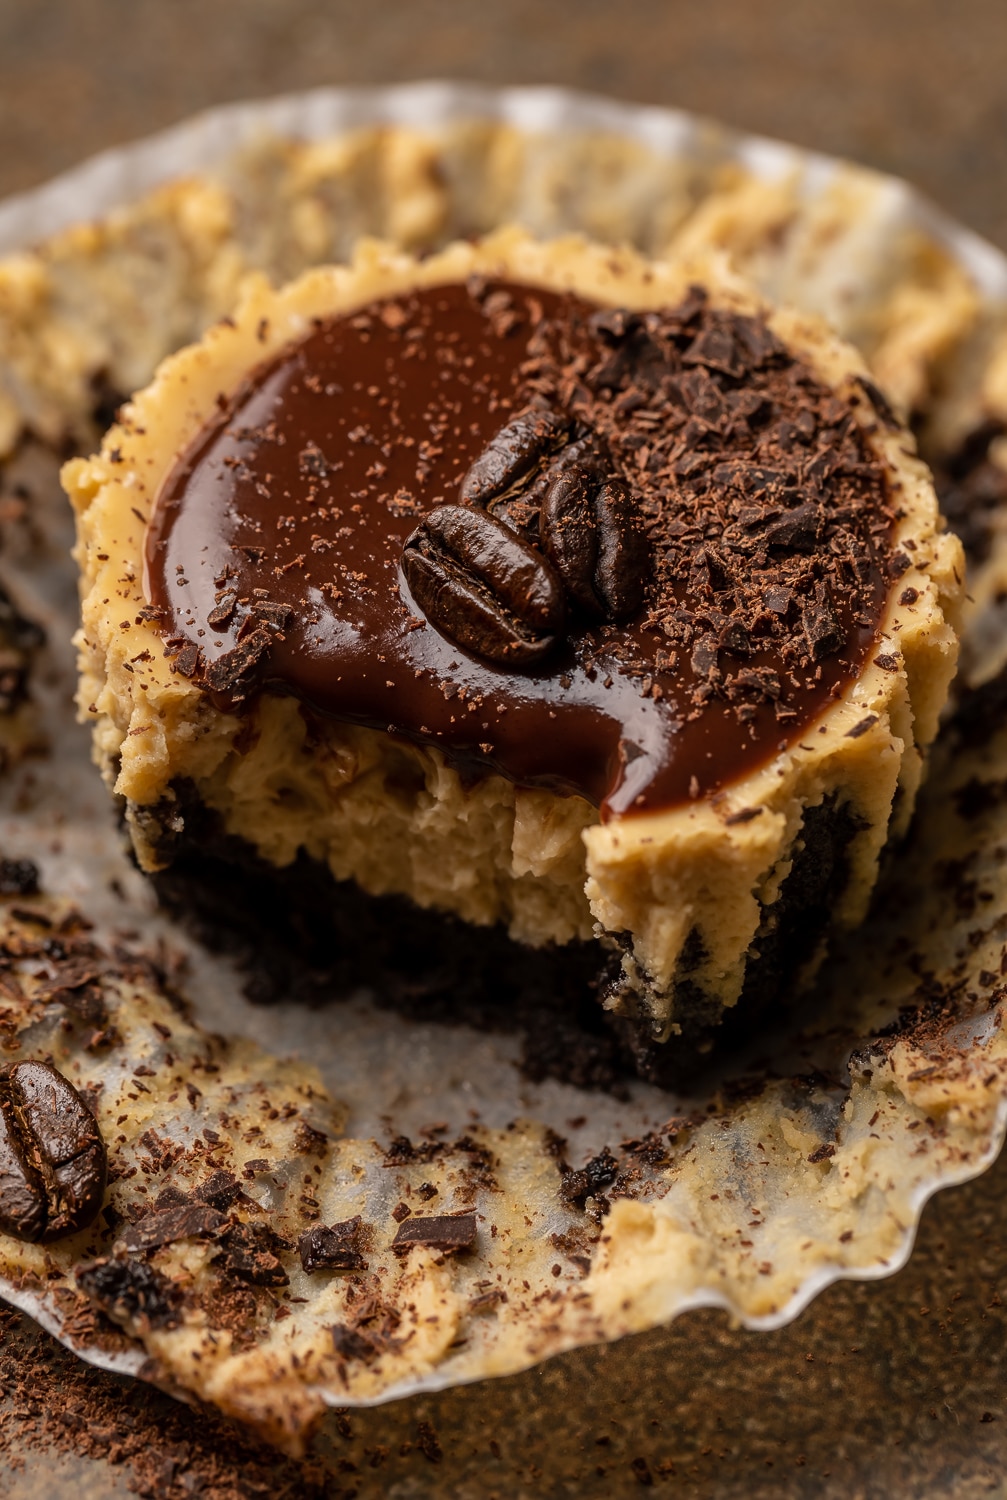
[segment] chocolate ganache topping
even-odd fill
[[[850,409],[757,318],[715,308],[698,288],[676,308],[631,314],[525,285],[477,282],[428,288],[318,323],[305,338],[253,373],[174,467],[160,491],[146,537],[146,594],[176,670],[200,685],[221,709],[238,710],[263,690],[295,694],[310,710],[440,748],[465,777],[497,772],[519,784],[585,796],[607,816],[668,808],[727,786],[805,734],[865,664],[899,560],[891,551],[892,503],[884,472]]]

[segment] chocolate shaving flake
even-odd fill
[[[140,1253],[188,1238],[209,1238],[215,1236],[227,1222],[226,1216],[207,1204],[192,1203],[182,1206],[168,1208],[148,1214],[127,1229],[121,1237],[122,1246],[130,1253]]]
[[[600,1190],[613,1182],[618,1173],[618,1162],[606,1148],[587,1162],[582,1169],[574,1170],[567,1169],[563,1171],[560,1189],[560,1193],[565,1201],[582,1208],[587,1198],[597,1195]]]
[[[761,807],[749,807],[738,810],[726,817],[724,821],[726,826],[734,826],[747,823],[760,816],[765,810]]]
[[[874,714],[869,714],[847,731],[845,737],[850,738],[858,738],[869,731],[878,721],[878,715]]]
[[[367,1297],[355,1307],[351,1323],[336,1323],[331,1329],[334,1349],[342,1358],[371,1362],[383,1353],[401,1347],[402,1339],[396,1336],[402,1318],[400,1312],[373,1295]]]
[[[212,1262],[225,1275],[254,1285],[269,1287],[286,1286],[289,1282],[289,1277],[280,1260],[277,1252],[291,1249],[290,1245],[264,1223],[238,1223],[233,1225],[221,1238],[221,1249]]]
[[[822,519],[820,508],[812,503],[804,503],[766,526],[762,533],[762,539],[767,546],[783,551],[812,552],[817,545]]]
[[[503,1288],[499,1287],[479,1293],[470,1301],[468,1309],[471,1314],[479,1314],[492,1312],[502,1304],[508,1302],[508,1297]]]
[[[323,1270],[361,1271],[366,1269],[366,1263],[358,1245],[363,1219],[358,1215],[350,1219],[327,1226],[314,1226],[299,1237],[298,1246],[302,1267],[308,1274]]]
[[[439,1464],[443,1457],[443,1451],[436,1432],[430,1423],[426,1421],[420,1421],[417,1425],[417,1446],[419,1450],[428,1461],[433,1464]]]
[[[198,674],[202,658],[202,653],[200,649],[194,642],[186,641],[175,649],[165,653],[174,656],[172,667],[173,671],[189,679],[195,678]]]
[[[272,647],[272,638],[267,627],[259,625],[229,651],[207,664],[201,676],[201,683],[213,693],[229,696],[237,702],[246,697],[258,686]]]
[[[331,1326],[333,1346],[336,1354],[347,1360],[359,1361],[367,1363],[375,1359],[381,1351],[375,1340],[366,1333],[338,1323]]]
[[[301,472],[306,478],[326,478],[330,471],[329,465],[324,455],[315,443],[308,443],[298,456],[298,465]]]
[[[238,602],[236,593],[232,590],[224,590],[218,597],[214,609],[207,614],[207,624],[214,629],[221,629],[227,626],[234,614]]]
[[[802,613],[804,630],[813,658],[817,661],[840,650],[846,641],[846,633],[835,614],[828,585],[824,582],[816,584],[813,602],[806,606]]]
[[[691,668],[698,679],[709,678],[717,671],[719,648],[717,638],[710,633],[699,638],[695,643],[691,656]]]
[[[761,369],[775,360],[787,360],[789,356],[784,344],[763,321],[747,317],[735,316],[731,318],[732,333],[747,353],[749,369]]]
[[[281,632],[288,627],[293,618],[294,612],[291,606],[265,598],[257,598],[250,607],[250,614],[255,620],[277,632]]]
[[[750,364],[750,358],[737,337],[736,320],[713,314],[706,326],[696,337],[682,359],[685,365],[702,365],[735,378],[742,378]]]
[[[226,1170],[221,1169],[216,1171],[203,1183],[196,1187],[193,1195],[197,1200],[223,1212],[230,1208],[235,1201],[244,1197],[241,1187],[234,1175]]]
[[[299,1155],[322,1158],[326,1155],[329,1145],[329,1138],[323,1131],[319,1130],[306,1121],[300,1120],[295,1130],[295,1145]]]
[[[100,980],[102,971],[97,953],[88,953],[84,955],[75,954],[53,965],[50,981],[45,989],[50,997],[58,997],[67,991],[75,991]]]
[[[620,308],[611,308],[592,314],[590,320],[590,327],[594,332],[613,344],[618,343],[626,338],[629,333],[639,327],[641,320],[639,315]]]
[[[471,1248],[475,1241],[477,1232],[476,1217],[473,1212],[426,1217],[412,1217],[400,1224],[392,1243],[393,1250],[401,1250],[416,1245],[447,1251]]]
[[[108,1011],[101,988],[96,984],[89,984],[72,989],[54,990],[48,998],[61,1004],[80,1020],[91,1026],[104,1026],[108,1019]]]
[[[427,1164],[444,1154],[447,1149],[446,1143],[431,1141],[415,1144],[405,1135],[394,1137],[388,1147],[383,1149],[384,1161],[383,1165],[387,1167],[402,1167],[417,1164]]]

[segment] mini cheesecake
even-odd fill
[[[863,918],[885,843],[905,828],[955,664],[963,568],[960,543],[944,530],[928,472],[856,354],[811,319],[768,307],[716,262],[659,263],[573,239],[541,244],[510,230],[418,260],[363,241],[351,265],[313,271],[279,292],[253,279],[235,316],[171,359],[123,410],[96,457],[67,464],[64,479],[77,513],[83,606],[80,709],[93,724],[97,764],[120,799],[140,866],[155,872],[211,843],[228,849],[240,900],[240,868],[316,868],[324,904],[392,897],[475,930],[493,928],[552,962],[591,954],[598,1001],[647,1047],[706,1032],[731,1008],[780,999],[819,962],[829,932]]]

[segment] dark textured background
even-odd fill
[[[383,82],[435,76],[493,82],[553,82],[702,111],[734,124],[854,158],[908,177],[956,215],[1007,248],[1007,3],[990,0],[621,0],[271,0],[0,0],[0,194],[30,186],[95,150],[153,130],[211,103],[321,84]],[[1000,1296],[1007,1283],[1006,1164],[930,1205],[911,1265],[890,1282],[833,1287],[792,1327],[770,1336],[729,1331],[722,1316],[706,1312],[609,1349],[584,1351],[517,1378],[355,1415],[322,1448],[326,1494],[395,1497],[623,1496],[648,1488],[672,1497],[971,1497],[1004,1492],[1007,1463],[1006,1318]],[[147,1448],[169,1424],[176,1452],[156,1490],[159,1496],[303,1494],[298,1474],[224,1453],[217,1427],[123,1382],[85,1375],[28,1327],[0,1329],[0,1496],[125,1495],[140,1473],[134,1462],[76,1457],[64,1411],[90,1389]],[[11,1392],[11,1372],[31,1368],[38,1408]],[[35,1447],[18,1452],[35,1421]]]

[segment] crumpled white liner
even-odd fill
[[[625,136],[660,156],[677,159],[694,156],[736,162],[759,178],[773,182],[801,169],[807,194],[818,194],[847,164],[838,159],[761,136],[731,130],[684,111],[632,104],[556,87],[491,88],[436,81],[382,87],[326,88],[214,108],[126,147],[107,150],[40,187],[8,198],[0,207],[0,255],[29,245],[80,220],[98,218],[164,181],[191,171],[209,171],[268,136],[315,140],[382,123],[430,129],[475,117],[507,123],[531,135],[605,131]],[[995,247],[951,219],[904,181],[889,177],[891,222],[909,220],[928,230],[957,257],[989,297],[1007,297],[1007,260]]]

